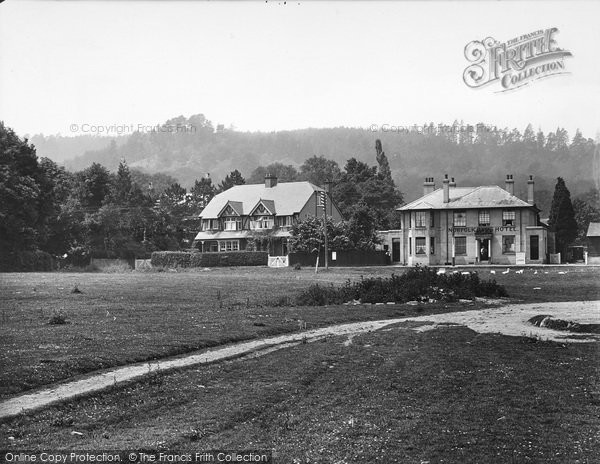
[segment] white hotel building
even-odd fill
[[[381,232],[383,247],[389,252],[393,263],[409,265],[492,264],[510,265],[519,264],[539,264],[547,262],[548,253],[552,252],[553,238],[546,226],[539,221],[539,211],[534,203],[534,182],[531,175],[527,182],[527,201],[523,201],[514,195],[514,181],[511,174],[507,176],[505,188],[497,186],[459,187],[446,175],[441,188],[435,189],[434,178],[425,178],[423,197],[397,209],[401,212],[401,229]]]

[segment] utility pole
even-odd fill
[[[324,238],[325,260],[325,269],[328,269],[328,246],[327,223],[327,198],[331,188],[331,182],[326,180],[326,191],[322,192],[323,213],[324,233]]]

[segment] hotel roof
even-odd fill
[[[237,185],[215,196],[200,214],[202,219],[217,219],[228,202],[235,203],[235,211],[241,215],[248,215],[260,200],[270,210],[275,210],[277,216],[287,216],[300,212],[315,191],[324,191],[323,189],[306,181],[301,182],[283,182],[269,188],[262,184]]]
[[[443,188],[440,188],[412,202],[397,209],[401,211],[416,210],[443,209],[497,208],[507,208],[530,207],[533,206],[497,186],[481,186],[477,187],[449,187],[449,203],[443,203]]]

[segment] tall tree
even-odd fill
[[[387,181],[391,181],[392,177],[388,159],[387,158],[383,150],[381,141],[377,138],[375,146],[376,152],[376,159],[378,163],[379,167],[379,174],[381,178]]]
[[[98,163],[94,163],[88,168],[75,174],[74,196],[79,200],[82,207],[92,210],[96,210],[101,207],[110,191],[110,173],[105,167]]]
[[[246,182],[244,178],[240,172],[236,168],[233,172],[232,170],[219,185],[217,189],[219,193],[223,192],[236,185],[244,185]]]
[[[313,156],[313,157],[306,159],[300,168],[300,178],[310,182],[315,185],[324,187],[327,182],[335,182],[341,178],[341,171],[337,162],[326,158],[322,156]]]
[[[191,196],[190,203],[190,208],[195,211],[191,211],[192,214],[199,214],[216,194],[216,188],[212,183],[212,179],[209,177],[205,177],[199,180],[196,180],[194,185],[190,191]]]
[[[549,226],[551,231],[555,233],[556,243],[557,250],[562,253],[562,257],[566,257],[566,248],[574,241],[577,236],[577,223],[575,219],[575,215],[569,191],[562,177],[558,176],[550,211]]]
[[[10,250],[15,251],[35,248],[40,226],[44,226],[45,212],[44,197],[41,184],[44,180],[44,175],[39,165],[35,149],[27,140],[21,140],[12,129],[6,127],[0,121],[0,250],[5,251]]]
[[[269,164],[268,166],[260,166],[255,169],[248,180],[248,183],[255,184],[264,182],[265,175],[270,174],[276,176],[279,182],[293,182],[298,180],[299,176],[298,170],[292,165],[285,165],[279,162]]]

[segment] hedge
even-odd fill
[[[42,272],[54,270],[54,261],[52,257],[49,253],[41,251],[21,251],[17,252],[0,252],[0,272]]]
[[[151,258],[151,263],[153,267],[183,268],[194,267],[242,266],[266,266],[268,263],[268,253],[260,251],[249,251],[218,253],[175,252],[171,251],[162,251],[158,252],[153,252]]]

